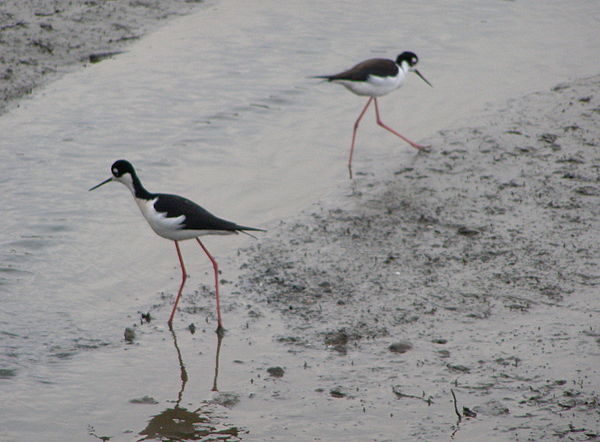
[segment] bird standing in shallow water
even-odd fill
[[[360,121],[371,103],[374,101],[377,124],[399,137],[416,149],[421,150],[426,149],[426,147],[413,142],[388,126],[381,121],[378,106],[377,97],[385,95],[402,86],[408,72],[413,71],[432,88],[431,84],[415,67],[419,60],[415,53],[406,51],[400,54],[395,61],[389,59],[377,58],[366,60],[343,72],[332,75],[323,75],[312,77],[325,79],[330,82],[341,84],[356,95],[370,97],[354,124],[350,154],[348,164],[349,174],[352,179],[352,160],[356,134]]]
[[[172,322],[187,276],[186,271],[178,241],[190,239],[195,239],[213,264],[216,298],[216,308],[218,324],[217,332],[221,333],[223,329],[220,309],[218,271],[218,263],[200,240],[199,236],[215,234],[220,235],[251,231],[265,231],[261,229],[243,226],[218,218],[192,201],[177,195],[148,192],[143,186],[132,164],[125,160],[117,160],[111,167],[112,176],[106,180],[89,189],[91,191],[113,180],[122,183],[132,192],[134,199],[146,220],[155,233],[164,238],[174,241],[182,272],[182,279],[168,323],[172,328]]]

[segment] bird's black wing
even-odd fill
[[[373,75],[382,77],[395,76],[398,72],[398,67],[394,61],[388,59],[376,58],[364,61],[345,71],[334,75],[324,76],[320,76],[316,78],[324,78],[330,81],[340,80],[359,81],[367,81],[369,75]]]
[[[238,224],[217,217],[189,199],[176,195],[157,194],[158,199],[154,205],[156,212],[165,213],[167,217],[176,217],[184,215],[186,220],[183,223],[183,228],[189,230],[203,230],[226,231],[234,232],[242,230],[261,230],[238,225]]]

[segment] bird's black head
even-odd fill
[[[406,51],[397,56],[396,63],[401,66],[403,62],[409,63],[407,64],[411,67],[412,67],[416,66],[419,60],[416,54],[412,52],[408,51]]]
[[[396,62],[402,69],[406,69],[408,71],[412,71],[416,73],[420,78],[430,86],[433,87],[431,83],[417,70],[416,66],[419,61],[418,57],[414,52],[406,51],[398,55]],[[407,67],[403,65],[406,63]]]
[[[119,178],[128,173],[135,176],[135,170],[132,164],[125,159],[115,161],[111,167],[112,174],[115,178]]]
[[[120,182],[134,192],[136,187],[137,186],[133,184],[136,183],[138,188],[142,188],[137,177],[135,170],[131,163],[125,160],[118,160],[111,165],[111,170],[112,176],[104,181],[93,187],[89,189],[90,191],[95,189],[103,185],[112,181],[116,181]]]

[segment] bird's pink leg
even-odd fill
[[[359,126],[360,121],[364,115],[374,97],[370,97],[367,102],[356,121],[354,124],[352,139],[351,147],[348,164],[350,179],[352,179],[352,161],[355,142],[356,133]]]
[[[173,318],[177,308],[178,303],[180,299],[185,282],[187,278],[187,275],[185,267],[178,243],[178,241],[174,241],[182,272],[182,279],[177,296],[175,300],[174,304],[168,323],[169,327],[172,328],[172,324]]]
[[[416,149],[421,150],[427,149],[427,146],[420,145],[410,140],[397,132],[385,124],[381,121],[378,106],[377,98],[374,98],[375,109],[376,115],[376,120],[378,125],[391,132],[409,144]]]
[[[218,273],[218,263],[203,244],[198,238],[195,238],[213,264],[215,284],[216,300],[216,306],[218,325],[217,329],[217,333],[221,333],[223,329],[220,308],[219,288]]]

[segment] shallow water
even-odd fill
[[[126,189],[115,184],[88,193],[86,189],[108,177],[110,164],[119,157],[132,160],[149,190],[184,194],[220,216],[266,229],[347,183],[346,163],[352,124],[364,101],[338,87],[307,79],[310,75],[336,72],[366,57],[391,56],[410,48],[421,57],[420,71],[434,84],[433,90],[413,75],[403,89],[381,99],[382,119],[415,141],[477,115],[489,103],[501,103],[530,91],[547,89],[558,82],[597,73],[600,15],[596,1],[557,2],[486,1],[473,7],[471,2],[285,2],[210,2],[191,15],[175,21],[131,47],[128,53],[66,76],[37,93],[0,119],[0,182],[3,193],[3,228],[0,234],[0,386],[3,398],[0,423],[7,440],[64,440],[65,433],[84,440],[91,424],[96,434],[127,440],[143,429],[151,416],[173,405],[181,386],[180,370],[172,337],[164,325],[179,276],[174,246],[157,238],[144,224]],[[252,376],[275,364],[299,368],[288,380],[289,395],[301,394],[308,384],[303,379],[303,363],[271,339],[284,327],[266,308],[258,310],[266,317],[244,329],[252,316],[244,305],[243,294],[231,293],[224,283],[225,325],[230,331],[223,344],[220,387],[249,396]],[[188,282],[183,307],[207,306],[195,314],[184,312],[175,318],[180,347],[190,374],[185,393],[193,410],[210,398],[214,365],[213,300],[207,288],[191,300],[198,285],[211,283],[210,264],[191,242],[182,247],[192,277]],[[354,167],[356,173],[379,161],[409,162],[414,150],[378,128],[366,117],[359,132]],[[220,259],[223,279],[234,281],[241,261],[235,251],[251,238],[209,238],[205,244]],[[122,341],[123,329],[137,322],[138,313],[150,310],[157,319],[150,326],[138,327],[138,340],[131,346]],[[336,417],[321,416],[333,424],[322,432],[323,439],[335,438]],[[130,399],[151,395],[159,404],[129,404]],[[192,336],[184,329],[191,321],[206,330]],[[286,427],[294,429],[294,410],[287,410]],[[261,402],[278,409],[277,398]],[[332,358],[317,348],[313,357]],[[257,427],[271,428],[256,415]]]

